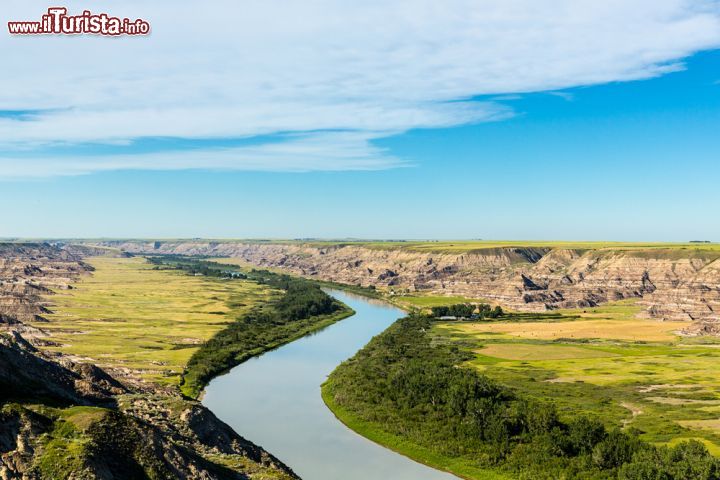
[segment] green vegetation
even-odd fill
[[[352,314],[350,309],[322,291],[318,285],[311,281],[263,270],[238,271],[231,266],[209,261],[172,256],[149,258],[157,268],[173,268],[185,271],[190,274],[221,278],[250,280],[259,285],[263,285],[283,293],[235,318],[233,322],[201,346],[188,361],[182,380],[181,391],[189,397],[197,397],[208,382],[215,376],[253,357],[329,325]]]
[[[106,470],[107,474],[122,472],[124,478],[169,478],[173,475],[159,458],[147,438],[142,437],[142,428],[138,421],[117,411],[93,407],[80,407],[58,408],[36,405],[5,404],[0,411],[0,418],[14,413],[28,428],[38,435],[39,441],[31,446],[34,450],[29,478],[50,479],[89,478],[90,466],[97,470]],[[224,471],[224,466],[206,463],[210,471]]]
[[[476,359],[471,350],[478,346],[466,338],[463,344],[445,334],[428,317],[413,315],[398,322],[372,341],[354,357],[337,368],[323,388],[323,397],[339,418],[364,435],[423,462],[472,479],[491,478],[486,469],[492,469],[514,478],[537,479],[575,478],[586,479],[617,478],[627,480],[662,479],[717,479],[720,475],[720,461],[711,456],[702,441],[678,442],[672,447],[656,446],[640,438],[641,432],[632,428],[622,430],[597,419],[603,416],[582,415],[564,405],[558,409],[548,395],[535,395],[482,374],[472,368],[457,368]],[[552,384],[536,378],[534,382],[552,388]],[[487,362],[492,368],[500,360],[496,358]],[[556,356],[567,356],[570,352],[555,352]],[[576,395],[571,385],[569,395]]]
[[[488,319],[497,319],[504,316],[503,309],[499,306],[491,307],[490,305],[481,303],[477,305],[466,303],[462,303],[446,306],[436,306],[431,308],[431,315],[436,318],[447,316],[452,316],[466,319],[471,318],[480,321]]]
[[[154,266],[142,258],[120,258],[94,257],[87,260],[95,269],[92,275],[85,276],[69,290],[60,290],[48,298],[55,313],[47,316],[49,321],[34,324],[51,334],[54,345],[46,348],[79,357],[103,367],[128,369],[143,380],[163,385],[177,385],[188,361],[201,344],[223,329],[237,317],[241,316],[260,304],[280,296],[283,292],[271,286],[249,281],[228,281],[221,278],[190,275],[174,268]]]
[[[683,440],[694,439],[703,443],[713,454],[720,455],[720,424],[717,420],[720,409],[720,380],[717,375],[717,365],[720,358],[720,341],[711,337],[695,338],[678,337],[675,333],[686,325],[681,322],[661,322],[632,317],[638,308],[633,302],[624,301],[583,311],[563,311],[546,315],[536,313],[531,321],[516,318],[517,314],[510,314],[500,322],[486,323],[437,323],[433,329],[436,341],[458,345],[473,355],[465,365],[534,399],[554,402],[561,411],[572,411],[601,418],[606,425],[636,429],[642,440],[659,445],[674,445]]]
[[[534,398],[552,400],[563,410],[581,412],[598,416],[611,425],[623,425],[638,429],[643,439],[653,443],[666,444],[685,438],[701,439],[713,452],[720,452],[720,424],[716,421],[720,406],[720,382],[716,374],[720,351],[712,345],[698,345],[621,342],[609,340],[557,341],[510,339],[489,335],[481,339],[455,333],[449,326],[435,328],[435,332],[447,341],[459,342],[476,353],[467,363],[483,374]]]

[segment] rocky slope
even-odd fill
[[[637,298],[648,317],[666,320],[685,320],[692,322],[687,333],[720,333],[720,251],[699,248],[597,249],[569,249],[522,247],[490,248],[457,253],[418,251],[401,247],[387,248],[349,244],[330,245],[185,241],[171,242],[137,242],[109,242],[105,245],[119,248],[127,252],[202,255],[240,258],[257,266],[282,268],[300,275],[349,284],[371,285],[397,292],[419,291],[443,295],[459,295],[490,300],[522,311],[541,311],[562,308],[585,308],[620,299]]]
[[[0,244],[0,479],[124,479],[297,479],[291,470],[264,450],[241,437],[199,403],[183,399],[180,395],[154,394],[119,381],[95,365],[75,362],[60,354],[44,353],[40,347],[47,341],[43,332],[23,324],[30,320],[37,322],[48,309],[40,295],[47,295],[51,288],[72,288],[73,280],[92,271],[82,260],[83,255],[102,253],[91,248],[55,246],[46,244]]]

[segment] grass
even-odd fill
[[[564,359],[593,358],[612,356],[617,355],[587,348],[568,345],[544,345],[522,344],[490,344],[477,352],[482,355],[501,359],[525,361],[530,360],[560,360]]]
[[[670,341],[676,338],[675,332],[688,326],[687,322],[660,322],[652,320],[633,319],[629,320],[589,320],[573,322],[524,322],[520,323],[500,322],[489,324],[483,323],[458,325],[454,327],[459,331],[474,334],[479,338],[491,334],[502,334],[507,337],[515,337],[525,339],[554,340],[559,339],[571,339],[575,340],[590,339],[598,339],[636,341]]]
[[[550,399],[557,403],[561,412],[585,413],[601,419],[609,426],[633,427],[640,430],[644,439],[653,443],[674,445],[682,439],[694,438],[703,442],[714,455],[720,454],[720,378],[717,374],[720,352],[716,342],[708,341],[704,343],[680,337],[672,333],[688,324],[632,318],[637,307],[630,302],[622,302],[582,312],[560,311],[543,323],[541,313],[532,321],[513,321],[513,316],[502,322],[463,323],[451,322],[437,324],[434,328],[436,341],[455,342],[474,353],[474,358],[466,364],[526,395],[541,399]]]
[[[39,405],[31,406],[27,407],[52,421],[52,426],[49,432],[41,437],[40,452],[35,455],[34,462],[34,468],[45,478],[71,478],[74,472],[82,470],[85,460],[87,447],[91,440],[86,434],[91,425],[104,419],[109,411],[94,407],[72,407],[63,409],[51,408]]]
[[[91,361],[101,366],[129,369],[132,375],[160,385],[177,385],[188,360],[200,345],[252,307],[278,294],[274,289],[247,281],[231,281],[191,276],[175,270],[155,269],[142,258],[115,258],[98,257],[88,260],[96,269],[93,275],[82,278],[72,290],[60,291],[51,297],[53,314],[48,316],[49,322],[35,325],[49,332],[57,346],[48,348]]]
[[[666,444],[671,447],[675,446],[681,442],[691,440],[695,440],[699,441],[705,445],[705,446],[711,454],[717,457],[720,457],[720,447],[714,443],[710,442],[703,438],[690,437],[684,438],[680,437],[672,440]]]

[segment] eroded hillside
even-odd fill
[[[353,243],[336,245],[187,241],[165,242],[135,242],[107,242],[127,252],[201,255],[239,258],[257,266],[281,268],[300,275],[349,284],[370,285],[398,292],[421,292],[482,298],[522,311],[539,311],[563,308],[585,308],[616,300],[636,298],[644,308],[644,315],[662,320],[688,320],[687,334],[718,334],[720,330],[720,251],[701,247],[612,248],[510,247],[484,248],[465,251],[422,251],[400,247],[379,247]]]

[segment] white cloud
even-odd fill
[[[11,179],[22,179],[57,176],[79,175],[112,170],[161,170],[194,169],[297,172],[315,171],[378,170],[409,165],[389,154],[383,149],[368,143],[372,132],[321,132],[312,134],[298,134],[281,141],[258,145],[226,148],[202,149],[133,155],[79,156],[71,157],[21,157],[0,159],[0,178]]]
[[[102,11],[132,18],[142,17],[153,23],[151,38],[26,37],[0,36],[0,55],[5,73],[0,79],[0,110],[52,110],[27,121],[0,117],[0,146],[5,149],[44,149],[56,143],[125,142],[144,137],[221,138],[283,133],[304,134],[297,139],[272,146],[174,154],[43,160],[41,156],[24,167],[25,175],[69,174],[121,168],[225,168],[281,170],[380,168],[396,166],[399,162],[372,145],[372,140],[416,128],[437,128],[505,118],[512,112],[497,101],[479,103],[466,100],[481,95],[501,96],[652,77],[682,68],[682,59],[697,51],[720,46],[720,10],[716,1],[664,0],[444,0],[370,0],[366,2],[253,0],[166,1],[110,0],[102,3]],[[1,21],[39,18],[46,5],[25,0],[5,0]],[[353,142],[340,141],[332,134],[307,133],[325,130],[351,131]],[[0,176],[12,174],[16,158],[0,158]],[[88,4],[70,1],[70,12],[82,11]],[[327,147],[320,141],[307,151],[307,142],[328,139]]]

